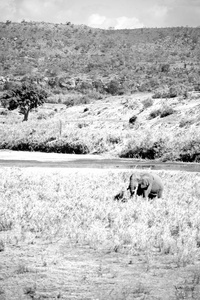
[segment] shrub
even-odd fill
[[[89,104],[91,100],[89,99],[90,98],[84,95],[73,95],[75,96],[70,96],[70,97],[63,101],[63,105],[64,104],[68,107],[69,107],[82,104]]]
[[[152,96],[153,99],[163,98],[167,98],[168,94],[168,89],[166,88],[160,88],[156,90]]]
[[[183,146],[180,147],[179,152],[179,160],[183,161],[184,162],[200,162],[200,144],[198,138],[197,140],[191,139],[193,140],[185,141]]]
[[[155,118],[161,114],[161,110],[160,109],[156,109],[152,111],[149,116],[149,119],[151,119]]]
[[[80,141],[68,141],[65,139],[61,139],[57,140],[53,138],[42,141],[34,141],[30,140],[23,138],[25,139],[19,139],[13,143],[12,144],[4,142],[1,143],[0,146],[3,149],[9,149],[19,151],[37,151],[51,153],[49,152],[62,153],[84,154],[89,153],[89,151],[87,145]]]
[[[169,89],[167,96],[167,98],[174,98],[181,94],[179,88],[176,86],[171,86]]]
[[[167,107],[167,106],[163,108],[160,113],[160,117],[162,118],[172,114],[176,112],[175,111],[173,108],[169,107]]]
[[[111,80],[108,84],[107,83],[106,92],[112,95],[122,95],[124,93],[123,88],[122,88],[120,83],[116,80]]]
[[[77,141],[73,142],[69,142],[64,139],[60,139],[49,143],[47,143],[47,148],[49,151],[47,152],[65,153],[83,154],[85,154],[89,152],[87,145],[84,144]]]
[[[161,70],[161,72],[162,72],[166,73],[170,71],[170,65],[168,64],[164,64],[160,66]]]
[[[157,89],[155,92],[152,97],[153,99],[160,98],[174,98],[178,96],[182,96],[187,99],[188,95],[187,87],[186,87],[183,85],[171,85],[173,86]]]
[[[107,137],[107,142],[111,144],[117,144],[121,142],[121,137],[120,136],[110,135]]]
[[[85,122],[80,122],[82,123],[78,123],[77,126],[77,127],[81,129],[82,128],[89,126],[89,124]]]
[[[154,159],[162,157],[162,156],[165,151],[165,144],[164,140],[160,139],[157,140],[159,141],[155,141],[151,142],[148,138],[148,143],[145,139],[138,144],[133,141],[131,141],[128,145],[127,149],[123,150],[120,155],[120,157],[129,158],[149,159]]]
[[[104,86],[103,82],[99,79],[100,80],[94,80],[92,84],[94,88],[95,88],[97,92],[102,93],[104,92]]]
[[[163,107],[154,110],[150,113],[149,118],[150,119],[156,118],[157,116],[161,116],[159,117],[163,118],[176,112],[173,108],[169,107],[170,106],[163,105]]]
[[[190,119],[183,118],[180,122],[179,125],[180,128],[185,127],[194,123],[194,120]]]
[[[93,91],[91,91],[89,90],[86,95],[92,100],[99,100],[103,99],[103,96],[100,92],[96,91],[91,90]]]
[[[153,105],[153,101],[152,98],[146,98],[148,99],[144,99],[142,102],[143,106],[143,109],[145,109],[152,106]]]
[[[88,111],[90,109],[87,107],[85,107],[83,111],[83,113]]]
[[[137,116],[133,115],[135,116],[132,116],[129,120],[129,124],[134,124],[137,119]]]
[[[200,91],[200,83],[196,83],[194,86],[194,90],[198,92]]]
[[[0,115],[5,116],[7,116],[9,112],[8,111],[7,109],[1,109],[0,111]]]
[[[37,118],[38,120],[47,119],[47,114],[46,114],[42,112],[38,114]]]

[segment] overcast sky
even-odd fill
[[[9,20],[15,22],[19,22],[23,20],[30,21],[42,21],[54,23],[65,23],[69,21],[75,24],[85,24],[92,27],[103,28],[113,27],[117,29],[128,28],[154,27],[193,26],[193,27],[200,26],[200,0],[0,0],[0,21],[4,21]]]

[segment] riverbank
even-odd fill
[[[199,119],[200,109],[200,95],[191,93],[188,98],[178,97],[167,99],[156,99],[152,98],[152,94],[143,93],[127,96],[116,96],[94,101],[88,104],[84,104],[77,106],[68,107],[63,104],[47,104],[30,113],[30,119],[26,122],[22,122],[22,118],[17,111],[2,111],[0,115],[0,149],[7,149],[21,151],[74,154],[86,154],[107,155],[113,157],[156,160],[167,161],[200,162],[200,123]]]

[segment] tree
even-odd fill
[[[19,113],[24,115],[24,117],[23,121],[27,121],[28,120],[29,112],[34,108],[36,108],[44,103],[47,98],[48,94],[47,93],[44,89],[40,88],[37,87],[37,85],[24,82],[22,85],[13,87],[13,88],[2,95],[1,101],[8,104],[8,110],[13,110],[19,108]]]

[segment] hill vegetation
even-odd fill
[[[200,90],[200,67],[199,63],[200,57],[200,28],[179,27],[175,28],[150,28],[115,30],[107,30],[95,29],[82,25],[74,25],[69,22],[65,24],[58,24],[30,22],[13,23],[9,21],[0,24],[0,74],[7,77],[11,80],[33,80],[47,86],[53,93],[66,92],[73,90],[79,92],[94,91],[101,93],[119,94],[148,91],[154,91],[159,88],[166,88],[175,87],[174,92],[187,89]]]

